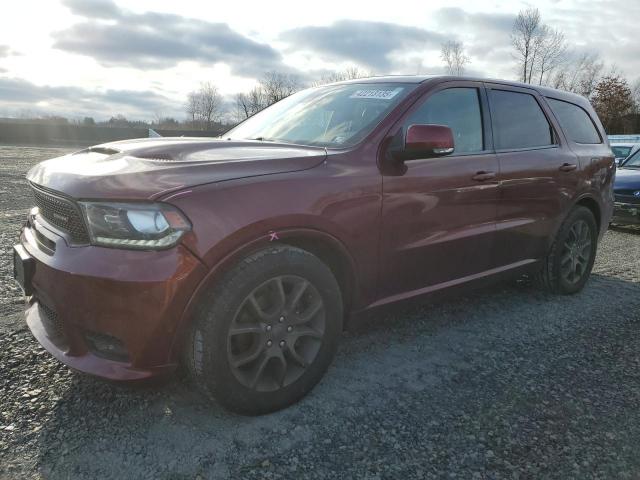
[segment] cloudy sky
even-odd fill
[[[312,81],[328,71],[357,66],[376,75],[391,74],[441,73],[444,68],[439,57],[440,45],[447,40],[462,40],[471,59],[468,74],[514,79],[515,73],[509,38],[514,18],[519,10],[533,5],[539,8],[544,22],[563,31],[574,51],[597,51],[608,64],[615,64],[632,82],[640,76],[640,45],[636,23],[640,15],[640,1],[546,0],[531,2],[500,0],[399,0],[392,2],[325,0],[318,2],[293,1],[111,0],[22,0],[7,2],[0,18],[0,116],[23,115],[28,112],[103,119],[120,113],[130,118],[151,119],[157,116],[185,117],[183,105],[186,95],[204,81],[213,81],[225,97],[250,89],[265,71],[275,70],[298,75],[302,81]]]

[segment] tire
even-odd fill
[[[275,246],[257,252],[249,256],[224,275],[200,306],[190,330],[185,348],[185,359],[190,377],[199,388],[227,409],[240,414],[255,415],[269,413],[286,407],[298,401],[312,390],[327,370],[335,354],[342,330],[343,312],[341,292],[338,284],[330,269],[316,257],[305,250],[288,246]]]
[[[597,249],[598,233],[596,222],[593,214],[588,208],[581,206],[576,206],[570,212],[562,224],[547,256],[543,260],[541,269],[534,278],[536,285],[550,293],[567,295],[576,293],[582,290],[590,275],[595,259]]]

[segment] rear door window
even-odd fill
[[[577,143],[586,144],[600,144],[602,141],[591,119],[586,111],[577,105],[567,102],[550,98],[546,98],[554,114],[557,118],[562,128],[571,140]]]
[[[495,148],[499,150],[507,150],[533,148],[554,145],[553,130],[536,99],[533,95],[511,91],[491,89],[489,92],[490,106],[493,125]]]
[[[408,126],[416,124],[432,124],[448,126],[453,132],[455,153],[468,153],[479,152],[484,149],[482,118],[477,88],[456,87],[439,91],[430,96],[417,110],[413,112],[405,123],[405,131]]]

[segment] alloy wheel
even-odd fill
[[[589,226],[584,220],[577,220],[572,226],[564,243],[562,253],[560,259],[560,272],[563,279],[570,284],[576,284],[581,280],[588,270],[592,254],[592,247],[591,234]]]
[[[318,290],[309,282],[302,277],[291,275],[285,275],[272,278],[258,286],[244,299],[236,313],[228,331],[227,340],[227,358],[234,376],[241,384],[253,390],[262,392],[275,391],[287,386],[296,381],[314,361],[321,347],[326,324],[324,302]]]

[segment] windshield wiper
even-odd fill
[[[274,142],[275,140],[276,139],[271,139],[263,137],[254,137],[256,138],[252,138],[249,140],[263,141]]]

